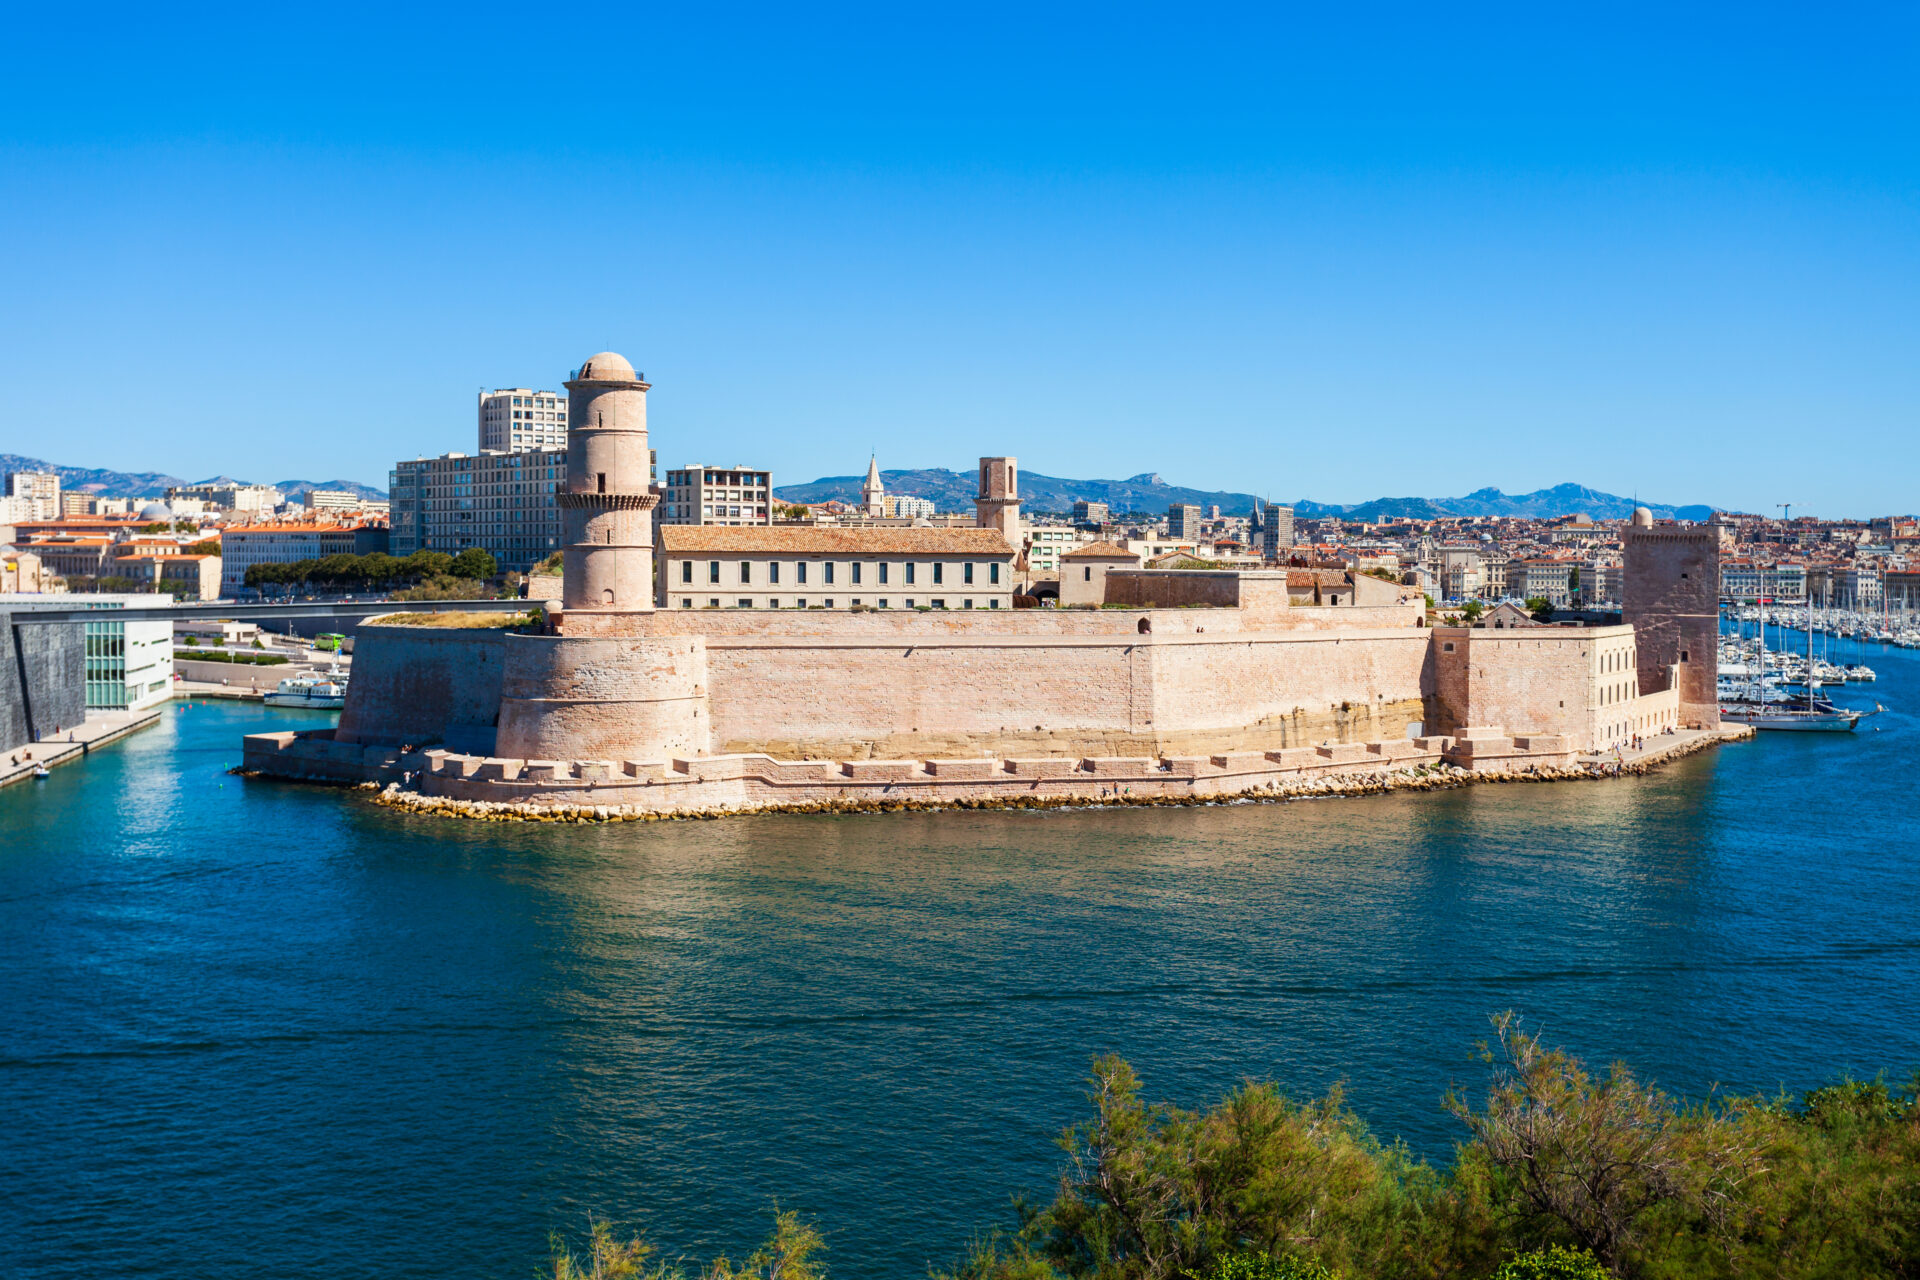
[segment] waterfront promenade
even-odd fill
[[[137,711],[109,710],[89,710],[83,723],[61,734],[58,741],[45,741],[27,744],[0,755],[0,788],[32,779],[37,767],[52,768],[84,759],[92,750],[158,723],[167,703]]]

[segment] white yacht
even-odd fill
[[[292,707],[323,710],[336,710],[343,707],[346,689],[345,681],[328,676],[314,675],[301,675],[282,679],[274,692],[265,695],[264,702],[271,707]]]

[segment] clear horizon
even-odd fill
[[[474,391],[513,384],[553,390],[583,357],[610,346],[650,374],[652,430],[662,465],[735,460],[770,469],[781,486],[859,471],[873,449],[887,470],[955,466],[998,452],[1050,476],[1119,478],[1156,470],[1171,484],[1333,502],[1582,486],[1760,512],[1869,517],[1919,508],[1920,251],[1916,12],[1889,6],[1829,15],[1790,9],[1442,15],[1406,6],[1288,17],[1102,9],[614,14],[579,24],[514,10],[105,12],[80,25],[45,10],[17,17],[18,68],[0,90],[1,367],[14,389],[0,415],[0,451],[118,470],[385,483],[396,459],[474,448]]]

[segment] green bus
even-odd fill
[[[316,636],[313,647],[317,650],[338,652],[342,649],[345,637],[339,633],[322,633]]]

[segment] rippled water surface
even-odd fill
[[[592,828],[473,824],[397,816],[352,793],[230,778],[242,732],[314,720],[245,706],[179,706],[157,727],[35,785],[0,792],[0,1272],[13,1275],[527,1276],[553,1226],[577,1226],[588,1209],[644,1219],[670,1254],[744,1250],[761,1233],[774,1200],[820,1219],[841,1277],[907,1276],[955,1258],[971,1229],[1004,1217],[1010,1194],[1051,1188],[1057,1130],[1080,1112],[1080,1080],[1093,1053],[1128,1054],[1158,1096],[1199,1103],[1248,1075],[1311,1092],[1340,1079],[1371,1124],[1443,1160],[1454,1135],[1436,1103],[1448,1081],[1476,1079],[1468,1054],[1490,1011],[1515,1006],[1590,1058],[1625,1058],[1676,1090],[1801,1088],[1840,1074],[1920,1066],[1920,871],[1914,794],[1920,655],[1872,651],[1889,711],[1850,739],[1780,735],[1702,755],[1643,779],[1327,802],[1169,810],[744,819]]]

